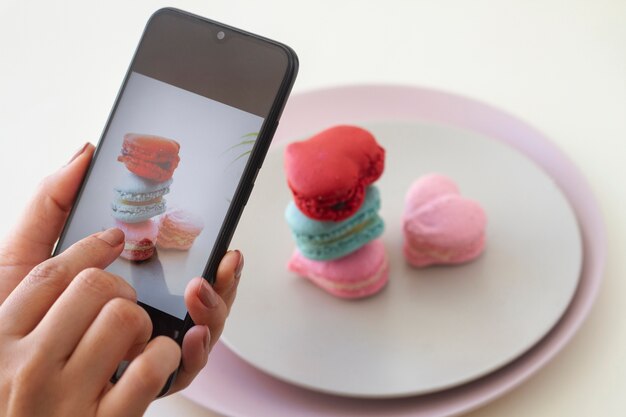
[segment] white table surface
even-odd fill
[[[379,82],[419,85],[458,93],[498,106],[537,127],[562,148],[582,170],[594,189],[604,213],[609,235],[609,252],[604,284],[592,313],[577,335],[558,357],[518,389],[469,415],[474,417],[517,416],[621,416],[626,414],[626,214],[626,83],[626,4],[623,0],[465,1],[354,0],[305,2],[289,1],[178,1],[34,2],[4,0],[0,6],[0,170],[4,177],[0,222],[0,235],[7,231],[41,178],[62,165],[85,141],[98,139],[144,25],[151,12],[167,4],[285,42],[298,52],[301,66],[294,92],[345,84]],[[171,416],[207,417],[216,415],[176,395],[155,402],[146,413],[151,417]]]

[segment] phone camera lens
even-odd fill
[[[225,33],[222,31],[217,32],[217,36],[216,34],[218,40],[223,40],[225,37]]]

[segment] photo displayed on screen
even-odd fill
[[[185,287],[192,278],[202,274],[250,153],[263,122],[263,118],[132,71],[100,149],[98,157],[75,209],[71,224],[66,232],[61,251],[90,234],[116,226],[124,231],[126,240],[123,253],[107,270],[126,279],[136,290],[140,301],[183,320],[186,313],[183,297]]]

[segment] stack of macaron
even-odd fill
[[[381,203],[379,191],[373,183],[381,176],[384,169],[385,152],[370,132],[357,126],[340,125],[323,131],[306,140],[292,143],[285,150],[285,171],[293,199],[288,205],[285,216],[297,246],[288,264],[288,269],[306,278],[333,295],[344,298],[359,298],[373,295],[384,287],[388,279],[388,261],[384,245],[380,239],[385,225],[378,213]]]
[[[159,136],[129,133],[124,136],[121,154],[118,159],[128,170],[127,174],[115,188],[115,198],[111,206],[113,216],[116,221],[116,226],[124,231],[126,238],[124,250],[120,256],[132,261],[141,261],[149,259],[153,255],[159,231],[158,222],[153,218],[160,215],[166,211],[166,203],[164,196],[169,193],[173,174],[180,160],[178,155],[180,147],[176,141]]]

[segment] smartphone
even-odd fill
[[[181,344],[186,331],[194,326],[183,301],[184,288],[193,277],[200,275],[212,283],[219,263],[226,251],[269,146],[297,73],[298,61],[295,52],[285,45],[214,21],[172,8],[163,8],[154,13],[146,26],[105,127],[86,177],[55,250],[56,255],[87,235],[116,226],[124,230],[126,237],[124,252],[107,270],[123,277],[137,290],[139,304],[150,314],[154,328],[152,337],[165,334]],[[174,378],[173,374],[162,393],[166,393]]]

